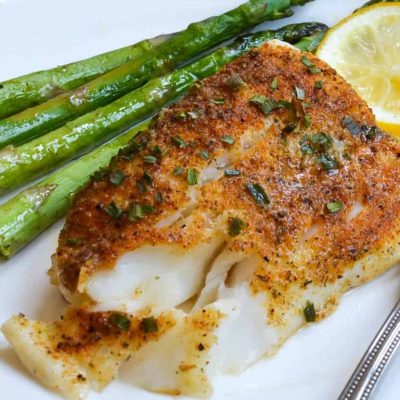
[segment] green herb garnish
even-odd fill
[[[240,171],[236,169],[228,169],[224,171],[225,176],[229,177],[233,177],[240,176]]]
[[[260,184],[248,183],[246,187],[250,194],[256,202],[258,204],[261,206],[265,206],[271,203],[267,195],[264,190]]]
[[[361,133],[361,129],[358,125],[353,119],[353,118],[348,116],[343,118],[342,122],[344,126],[345,127],[346,127],[353,136],[359,135]]]
[[[112,313],[109,318],[110,323],[119,329],[123,331],[128,331],[130,327],[131,322],[130,319],[123,315],[118,313]]]
[[[331,201],[333,202],[328,202],[326,205],[327,208],[330,213],[336,213],[342,211],[344,207],[343,203],[340,201]]]
[[[154,206],[145,204],[140,204],[134,203],[130,205],[128,212],[128,217],[129,221],[134,222],[144,218],[146,214],[147,215],[151,214],[155,212],[155,210]]]
[[[114,219],[117,220],[121,217],[122,213],[122,210],[116,205],[114,201],[112,201],[108,206],[104,208],[105,212]]]
[[[320,132],[313,135],[305,135],[301,138],[300,143],[300,150],[305,154],[311,154],[324,152],[328,150],[328,149],[332,147],[333,141],[330,136],[323,132]]]
[[[178,136],[172,136],[171,139],[172,143],[179,148],[183,148],[187,147],[187,142],[186,144],[185,140]]]
[[[246,227],[246,223],[242,220],[239,218],[233,218],[230,222],[228,231],[230,236],[234,237],[239,235],[244,228]]]
[[[279,81],[277,77],[276,77],[272,80],[271,85],[272,86],[270,86],[273,91],[274,91],[278,89]]]
[[[158,203],[162,203],[163,201],[163,197],[161,192],[156,192],[155,197],[155,201]]]
[[[223,98],[217,98],[213,99],[210,101],[214,104],[221,105],[225,103],[225,99]]]
[[[262,95],[258,94],[254,96],[248,101],[253,104],[260,108],[266,116],[270,115],[272,112],[282,108],[289,108],[291,103],[287,103],[289,102],[283,100],[277,101],[271,98],[269,99]]]
[[[203,150],[199,152],[200,159],[201,157],[204,160],[208,160],[209,158],[209,152],[207,150]]]
[[[184,172],[184,168],[182,166],[178,166],[174,168],[173,173],[174,176],[181,176]]]
[[[225,81],[225,83],[230,89],[234,90],[238,90],[244,86],[245,86],[245,83],[239,74],[235,74],[231,76]]]
[[[125,180],[126,176],[124,172],[119,170],[116,171],[110,174],[109,179],[110,183],[111,183],[116,186],[120,185]]]
[[[158,331],[158,326],[157,321],[152,315],[151,317],[147,317],[142,319],[141,325],[145,333],[153,333]]]
[[[162,152],[161,151],[160,147],[158,145],[154,145],[151,149],[151,153],[155,156],[157,156],[161,155]]]
[[[322,80],[318,80],[317,82],[316,80],[314,87],[318,89],[322,89],[324,85],[324,84]]]
[[[370,127],[364,135],[366,140],[372,141],[376,139],[378,132],[378,128],[374,126],[372,127]]]
[[[301,62],[305,65],[312,74],[317,74],[321,73],[321,69],[320,69],[313,64],[306,56],[302,56],[301,58]]]
[[[316,318],[316,313],[315,308],[313,303],[309,301],[308,300],[305,307],[303,310],[304,316],[306,321],[309,322],[315,322]]]
[[[308,128],[311,126],[312,122],[312,118],[310,114],[308,113],[307,112],[304,116],[304,123],[307,129]]]
[[[190,186],[196,185],[198,182],[197,172],[196,169],[188,169],[187,172],[187,181]]]
[[[318,162],[325,170],[330,171],[337,169],[338,169],[338,164],[336,160],[333,156],[327,154],[323,154],[317,157]]]
[[[157,158],[156,157],[151,155],[146,155],[148,156],[144,156],[143,159],[146,164],[150,164],[154,165],[157,161]]]
[[[224,135],[221,139],[221,141],[222,141],[230,145],[234,144],[235,140],[232,136],[228,135]]]
[[[151,174],[146,170],[144,170],[143,176],[142,178],[145,183],[150,184],[151,184],[153,179],[152,178]]]

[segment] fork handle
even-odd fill
[[[338,399],[339,400],[368,400],[373,392],[380,377],[400,344],[400,300],[393,309],[363,357]]]

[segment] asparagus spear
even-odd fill
[[[291,14],[290,6],[292,2],[297,4],[298,0],[252,0],[224,14],[191,25],[185,30],[165,41],[155,48],[153,52],[146,52],[139,57],[69,92],[60,95],[42,104],[0,121],[0,148],[9,144],[20,145],[46,133],[62,125],[65,121],[73,119],[106,104],[139,87],[150,79],[163,74],[207,49],[263,21],[280,18]]]
[[[65,214],[71,203],[72,198],[87,182],[90,176],[98,169],[106,166],[109,162],[111,157],[116,154],[119,148],[128,142],[138,132],[146,128],[146,123],[123,134],[118,138],[102,146],[50,175],[35,185],[12,198],[0,207],[0,254],[6,257],[10,257],[27,244],[48,227]],[[244,39],[241,45],[246,49],[252,44],[263,44],[262,35],[266,39],[269,35],[265,33],[259,34],[258,39],[253,36],[253,42],[248,43],[250,39]],[[282,34],[275,33],[271,37],[282,38]],[[294,27],[288,29],[293,32]],[[298,30],[302,25],[297,25]],[[299,43],[301,50],[303,45]]]
[[[319,32],[314,33],[316,34],[302,38],[297,44],[296,42],[296,47],[303,51],[314,52],[317,48],[326,34],[326,30],[322,30]]]
[[[133,45],[105,53],[83,60],[51,69],[35,72],[5,81],[0,82],[0,119],[4,118],[19,112],[27,108],[43,103],[49,99],[73,89],[121,65],[146,54],[152,53],[156,47],[171,37],[171,35],[163,35],[152,39],[144,40]]]
[[[184,92],[196,81],[211,75],[217,71],[224,65],[230,62],[246,52],[249,48],[258,46],[271,38],[278,38],[289,41],[297,40],[311,33],[326,29],[326,25],[315,23],[289,25],[276,31],[259,32],[241,39],[228,47],[222,48],[186,67],[159,78],[155,78],[143,86],[108,105],[88,113],[45,135],[17,148],[13,147],[4,148],[0,153],[0,192],[5,192],[50,171],[58,166],[87,151],[102,142],[114,136],[134,124],[156,112],[162,107],[175,99]]]

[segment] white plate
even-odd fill
[[[183,29],[188,23],[221,13],[239,4],[245,0],[154,0],[140,1],[118,0],[71,0],[65,1],[43,0],[0,0],[0,81],[35,70],[69,62],[132,43],[144,38]],[[344,298],[335,314],[323,322],[303,330],[290,340],[274,358],[262,361],[238,377],[220,377],[212,400],[266,399],[329,400],[336,398],[371,340],[399,295],[400,270],[395,268],[375,281],[352,292]],[[56,288],[50,286],[46,274],[62,223],[58,223],[10,261],[0,264],[0,323],[13,314],[23,312],[31,318],[49,319],[56,318],[65,305]],[[58,397],[40,385],[29,376],[0,334],[0,376],[1,398],[7,400],[21,399],[38,400],[58,399]],[[331,25],[350,13],[353,9],[362,4],[363,0],[318,0],[297,10],[295,18],[268,24],[275,27],[291,22],[317,20]],[[139,390],[116,381],[101,394],[93,394],[89,399],[137,399],[144,400],[168,398]],[[385,377],[376,398],[386,400],[399,399],[400,359],[398,355]]]

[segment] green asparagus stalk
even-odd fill
[[[145,124],[128,131],[112,141],[98,148],[50,175],[35,185],[12,198],[0,207],[0,255],[10,257],[27,244],[66,213],[73,197],[87,182],[89,178],[95,171],[108,165],[111,158],[117,153],[119,148],[126,144],[138,132],[146,128]],[[252,45],[260,45],[270,36],[266,32],[243,39],[241,45],[244,51]],[[286,28],[288,35],[294,40],[295,36],[293,32],[296,26]],[[271,37],[284,39],[282,31],[278,31]],[[306,32],[305,25],[297,25],[298,31]]]
[[[322,31],[314,33],[313,35],[302,38],[296,45],[297,48],[303,51],[314,52],[317,48],[326,34],[326,30],[320,30]]]
[[[125,94],[141,86],[150,79],[170,71],[182,63],[215,45],[263,21],[280,18],[291,14],[290,6],[294,0],[251,0],[226,13],[201,22],[192,24],[185,30],[165,41],[155,48],[153,52],[146,52],[133,60],[69,92],[60,95],[46,102],[0,121],[0,148],[9,144],[20,145],[46,133],[81,115],[85,114],[101,106],[108,104]]]
[[[315,23],[289,25],[276,31],[259,32],[241,39],[228,47],[222,48],[186,67],[150,81],[145,85],[108,105],[88,113],[45,135],[17,148],[13,147],[4,148],[0,153],[0,193],[5,192],[48,172],[75,157],[81,155],[100,143],[111,138],[139,121],[148,117],[182,94],[196,81],[211,75],[217,71],[223,66],[243,54],[249,49],[260,45],[267,40],[274,38],[290,41],[299,39],[309,34],[326,29],[326,25]]]
[[[0,82],[0,120],[33,106],[40,104],[56,96],[76,88],[113,69],[145,54],[151,54],[155,48],[173,35],[163,35],[152,39],[144,40],[133,45],[105,53],[83,60],[51,69],[35,72],[5,81]]]

